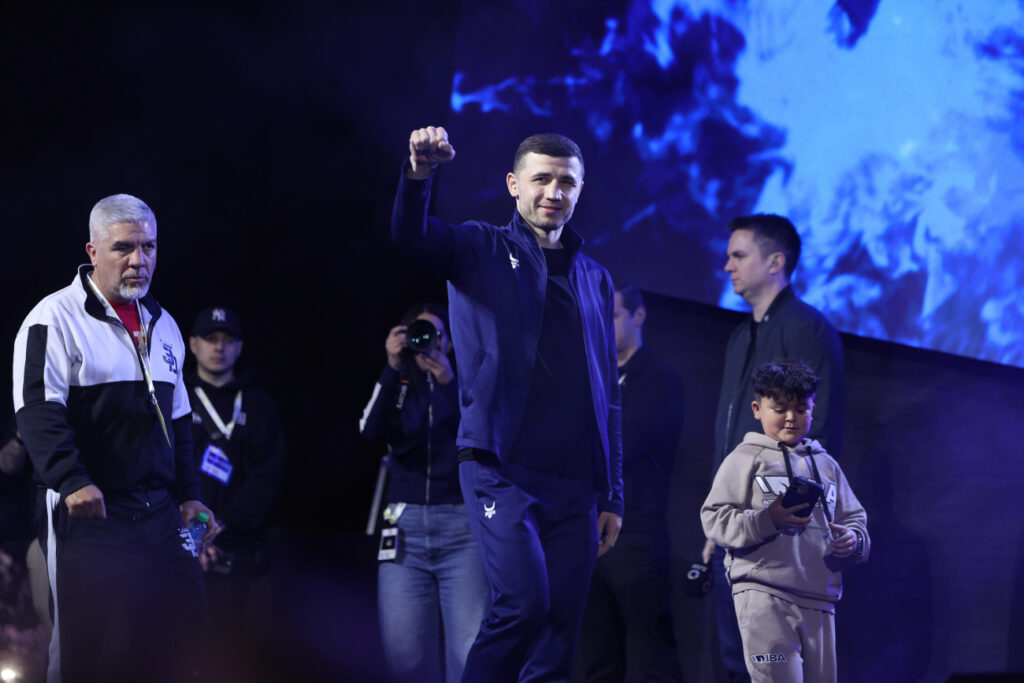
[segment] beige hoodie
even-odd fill
[[[808,527],[796,530],[777,531],[766,509],[788,486],[787,470],[779,444],[762,433],[748,432],[742,443],[726,458],[716,474],[712,488],[701,510],[701,519],[706,537],[727,550],[726,568],[734,594],[751,589],[764,591],[804,607],[832,612],[842,593],[841,568],[843,564],[866,561],[870,550],[865,511],[857,499],[837,462],[814,440],[806,439],[788,451],[793,475],[815,478],[809,461],[813,456],[825,489],[825,498],[835,523],[856,528],[864,537],[863,554],[841,560],[826,554],[831,537],[826,517],[820,503],[815,506]]]

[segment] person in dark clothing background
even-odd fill
[[[736,328],[728,340],[715,426],[712,478],[726,456],[742,442],[746,433],[762,431],[748,406],[755,399],[751,376],[754,369],[767,362],[790,358],[804,360],[820,381],[815,403],[815,418],[808,437],[818,441],[838,460],[842,449],[845,419],[845,377],[840,336],[824,315],[795,296],[790,281],[800,256],[801,242],[795,227],[787,218],[769,213],[735,218],[728,226],[731,233],[724,270],[729,274],[734,290],[752,307],[751,316]],[[749,681],[730,587],[725,576],[724,550],[707,541],[702,552],[704,563],[711,561],[714,575],[715,610],[721,656],[732,682]]]
[[[646,681],[682,681],[676,653],[671,606],[669,534],[666,515],[671,478],[684,422],[684,387],[679,375],[642,342],[647,313],[640,290],[632,283],[616,283],[614,317],[622,403],[623,472],[624,497],[630,505],[615,547],[597,560],[585,608],[572,681],[640,683]]]
[[[31,543],[35,552],[41,555],[37,541],[33,541],[34,536],[33,511],[36,486],[32,476],[33,470],[25,446],[18,433],[14,415],[0,437],[0,627],[0,660],[26,680],[43,680],[48,625],[40,625],[41,620],[48,615],[49,589],[46,585],[45,568],[41,576],[40,606],[44,610],[37,615],[34,605],[27,550]]]
[[[35,487],[32,480],[32,467],[24,444],[17,429],[13,415],[0,437],[0,549],[19,561],[24,557],[25,551],[33,536],[33,503]]]
[[[462,678],[466,657],[479,629],[489,600],[487,581],[470,527],[459,484],[456,439],[459,421],[458,388],[449,358],[448,311],[439,304],[423,303],[412,307],[389,333],[385,343],[387,361],[359,423],[361,435],[372,441],[386,442],[390,450],[387,460],[390,478],[384,517],[396,547],[381,552],[378,573],[378,608],[387,667],[397,680],[412,683],[458,683]],[[418,348],[410,346],[408,328],[415,320],[432,324],[433,332],[413,340]]]
[[[185,379],[191,404],[195,464],[199,472],[203,497],[216,512],[219,537],[199,555],[205,574],[212,624],[222,640],[239,633],[250,623],[245,616],[266,616],[268,597],[257,589],[257,580],[268,573],[267,533],[271,517],[282,494],[286,456],[285,437],[277,406],[268,392],[253,384],[249,375],[236,373],[236,364],[242,351],[242,324],[236,312],[223,306],[203,309],[195,319],[188,345],[197,362],[195,372],[186,370]]]

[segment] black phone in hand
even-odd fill
[[[816,502],[823,497],[824,489],[822,485],[816,481],[803,477],[793,477],[792,482],[782,497],[782,505],[788,508],[804,503],[810,503],[807,507],[792,513],[803,518],[810,516]]]

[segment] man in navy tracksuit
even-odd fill
[[[511,222],[501,227],[474,220],[455,226],[427,215],[433,169],[455,157],[444,128],[427,127],[410,134],[410,160],[403,170],[392,218],[392,239],[412,256],[448,279],[453,335],[458,362],[462,420],[459,431],[461,488],[491,588],[491,605],[467,660],[463,681],[566,681],[569,677],[580,619],[595,558],[615,545],[623,510],[621,465],[620,408],[613,320],[613,287],[608,271],[580,252],[583,240],[568,224],[583,184],[583,158],[575,143],[559,135],[535,135],[521,142],[505,183],[518,208]]]

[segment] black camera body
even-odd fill
[[[428,320],[422,319],[418,319],[409,324],[406,330],[406,335],[408,344],[407,348],[411,354],[423,353],[440,348],[440,334],[436,327]]]
[[[713,584],[713,575],[709,565],[699,561],[692,564],[687,573],[684,581],[682,587],[685,593],[691,597],[696,598],[700,598],[706,595],[712,590]]]
[[[792,482],[784,494],[782,500],[782,506],[791,507],[804,503],[811,503],[807,507],[794,513],[800,517],[809,517],[813,510],[814,506],[819,500],[823,500],[824,488],[821,484],[814,480],[799,476],[792,478]]]

